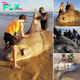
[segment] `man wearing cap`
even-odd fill
[[[41,28],[44,30],[49,30],[49,16],[47,12],[45,12],[43,7],[40,7],[39,9],[39,13],[43,16],[37,16],[35,15],[32,17],[40,19],[41,21]]]

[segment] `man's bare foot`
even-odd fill
[[[17,66],[13,67],[13,69],[21,69],[21,67],[20,66]]]

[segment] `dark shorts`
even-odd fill
[[[59,13],[62,13],[63,15],[64,11],[59,10]],[[63,12],[63,13],[62,12]]]
[[[16,43],[16,37],[8,33],[4,33],[4,38],[3,38],[6,44],[9,40],[9,44],[11,45],[15,45]]]

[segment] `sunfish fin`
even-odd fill
[[[38,13],[36,9],[34,11],[34,15],[38,16]]]
[[[32,33],[37,32],[43,30],[41,28],[41,24],[39,19],[36,19],[34,17],[30,28],[27,33],[29,34]],[[38,16],[38,13],[36,9],[34,11],[34,15]]]
[[[74,10],[74,6],[72,2],[70,5],[69,11],[70,10]]]

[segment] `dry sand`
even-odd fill
[[[64,27],[69,26],[71,27],[76,26],[74,27],[80,26],[80,24],[77,23],[77,22],[65,23],[54,22],[55,26],[54,24],[55,27],[59,26],[57,27],[62,26]]]
[[[47,51],[44,52],[40,55],[36,57],[32,58],[19,61],[18,60],[18,65],[22,67],[21,70],[13,70],[13,62],[8,61],[3,59],[2,55],[3,51],[4,42],[1,36],[0,38],[0,80],[53,80],[53,51],[52,47]]]
[[[77,70],[72,72],[68,72],[64,74],[62,79],[60,80],[80,80],[80,54],[76,54],[75,52],[74,57],[74,58],[73,62],[78,64],[78,69]],[[55,74],[55,76],[56,76],[56,75]],[[56,79],[55,78],[55,80],[56,80]]]

